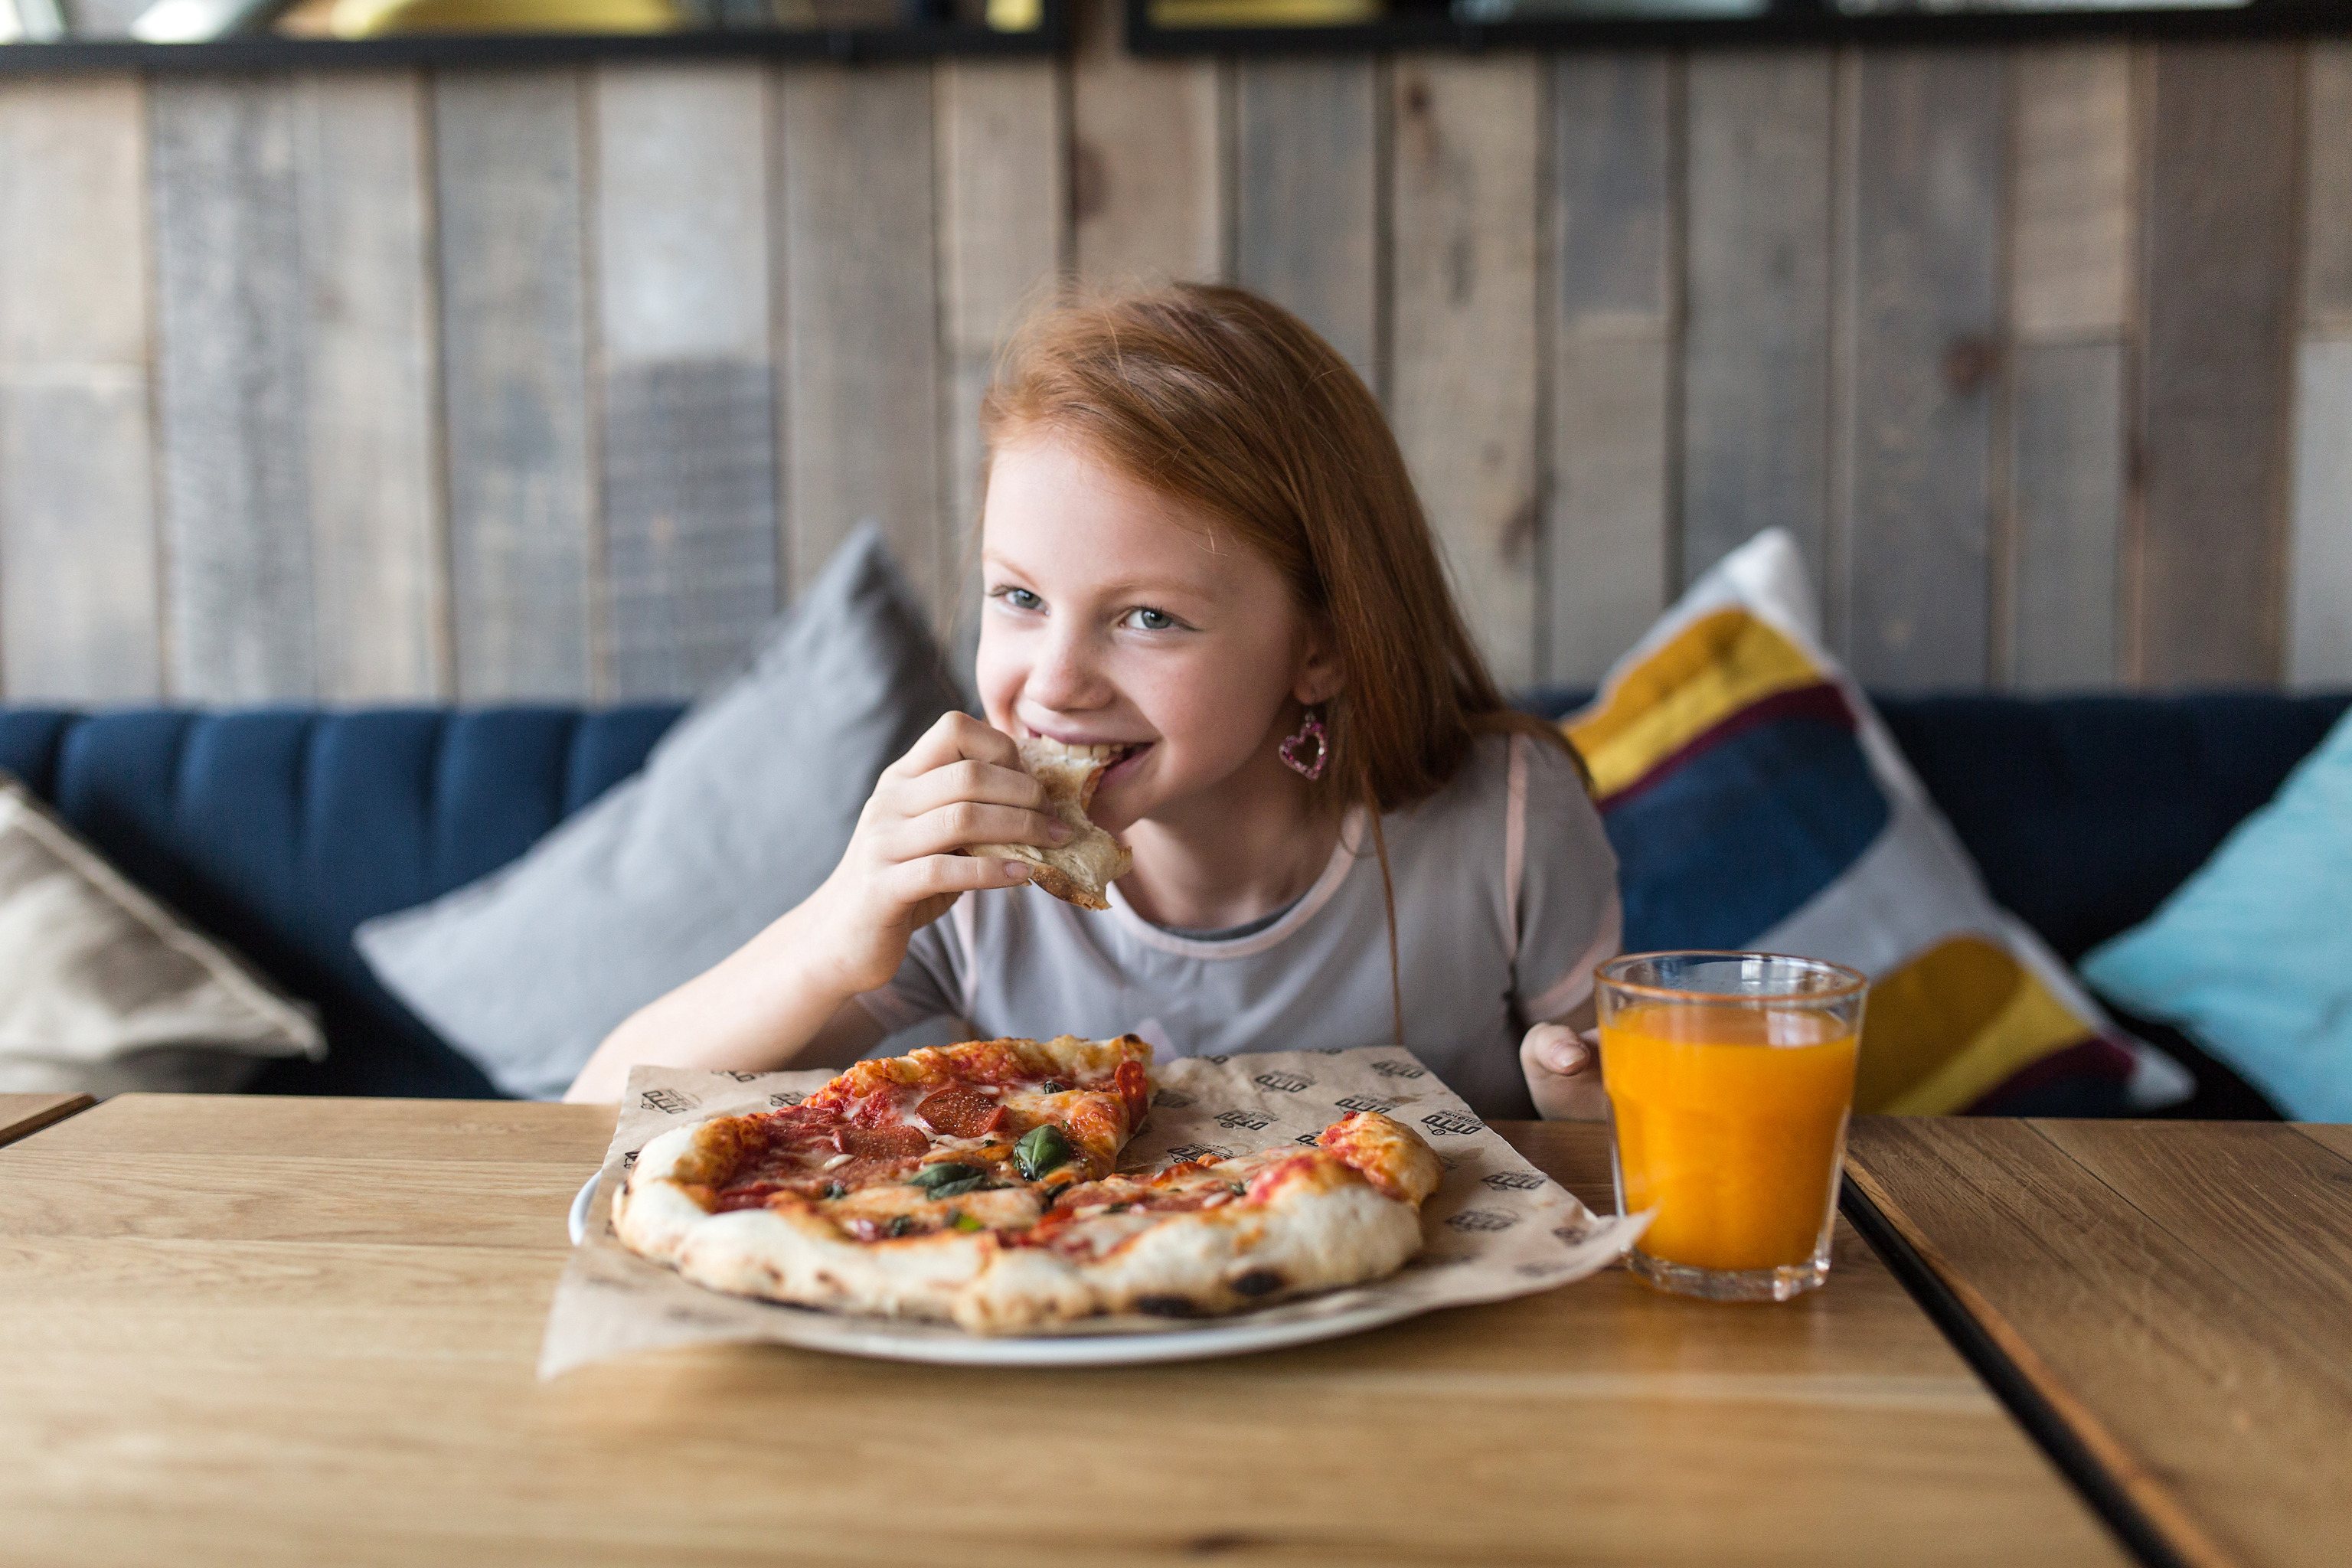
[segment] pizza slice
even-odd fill
[[[1109,1312],[1203,1317],[1385,1276],[1420,1248],[1419,1208],[1443,1175],[1437,1158],[1409,1127],[1373,1112],[1335,1121],[1310,1148],[1292,1144],[1214,1163],[1185,1162],[1150,1176],[1118,1173],[1118,1158],[1146,1114],[1150,1047],[1130,1035],[1113,1040],[987,1040],[856,1065],[798,1106],[677,1129],[647,1143],[614,1207],[615,1229],[625,1245],[713,1289],[815,1307],[952,1321],[977,1333],[1023,1333]]]
[[[1125,844],[1087,818],[1087,809],[1104,772],[1123,755],[1127,748],[1116,745],[1074,745],[1034,736],[1019,742],[1022,766],[1044,785],[1050,811],[1073,830],[1072,837],[1061,846],[1044,847],[1023,844],[971,845],[962,852],[971,856],[1021,859],[1034,868],[1032,881],[1052,896],[1083,908],[1102,910],[1109,908],[1104,889],[1131,868],[1131,856]]]
[[[1419,1206],[1440,1185],[1444,1167],[1412,1129],[1379,1112],[1358,1112],[1328,1126],[1312,1148],[1286,1145],[1213,1163],[1187,1162],[1146,1177],[1118,1175],[1062,1188],[1038,1224],[1013,1237],[954,1304],[954,1321],[973,1332],[1017,1332],[1104,1313],[1139,1313],[1174,1318],[1212,1316],[1382,1278],[1402,1266],[1423,1246]]]
[[[992,1039],[856,1063],[798,1105],[677,1129],[648,1142],[614,1205],[614,1229],[625,1246],[715,1289],[813,1305],[898,1315],[948,1317],[951,1295],[982,1266],[982,1237],[1034,1226],[1061,1190],[1108,1175],[1147,1111],[1150,1046],[1130,1035],[1115,1039]]]

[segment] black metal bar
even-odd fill
[[[1823,6],[1781,9],[1738,17],[1551,17],[1465,23],[1436,11],[1347,26],[1161,27],[1150,21],[1151,0],[1127,0],[1127,47],[1141,56],[1331,54],[1513,48],[1553,50],[1732,47],[1835,43],[1896,45],[1928,43],[1969,44],[2106,36],[2176,39],[2305,37],[2352,33],[2352,6],[2342,0],[2262,0],[2234,8],[2018,12],[1926,12],[1852,16]]]
[[[1047,0],[1038,28],[1016,33],[967,24],[819,30],[744,30],[714,28],[653,34],[405,35],[358,40],[292,37],[263,33],[194,43],[149,43],[128,39],[0,45],[0,73],[363,68],[404,65],[520,66],[619,58],[773,58],[861,62],[948,57],[1035,57],[1062,53],[1068,42],[1067,7],[1059,0]]]
[[[2191,1568],[2095,1458],[2088,1447],[1970,1315],[1954,1293],[1850,1178],[1842,1184],[1840,1209],[1975,1373],[1986,1384],[2107,1527],[2147,1568]]]

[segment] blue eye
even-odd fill
[[[1139,629],[1150,631],[1161,631],[1174,628],[1179,623],[1171,616],[1164,612],[1146,606],[1139,606],[1129,613],[1128,620]]]
[[[993,591],[993,595],[1016,610],[1032,611],[1044,607],[1042,599],[1032,591],[1018,586],[1003,586]]]

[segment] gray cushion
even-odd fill
[[[125,878],[48,812],[14,779],[0,773],[0,1092],[201,1091],[235,1089],[268,1057],[324,1055],[320,1032],[305,1010],[271,988],[233,954],[192,929]]]
[[[655,748],[644,770],[549,835],[517,862],[439,900],[361,925],[354,941],[380,980],[507,1092],[538,1099],[560,1095],[601,1039],[633,1011],[717,963],[813,891],[835,866],[878,774],[958,700],[921,607],[891,563],[877,529],[866,523],[850,537],[793,609],[764,634],[749,668],[699,701]]]

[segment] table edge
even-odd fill
[[[18,1121],[0,1126],[0,1147],[15,1142],[97,1105],[99,1100],[88,1093],[76,1093],[60,1099],[59,1102]]]
[[[2234,1561],[2199,1530],[2088,1413],[2074,1401],[1993,1309],[1957,1279],[1926,1238],[1864,1168],[1848,1157],[1838,1206],[1937,1329],[2123,1546],[2147,1568],[2235,1568]],[[2103,1447],[2133,1474],[2127,1477],[2099,1457]]]

